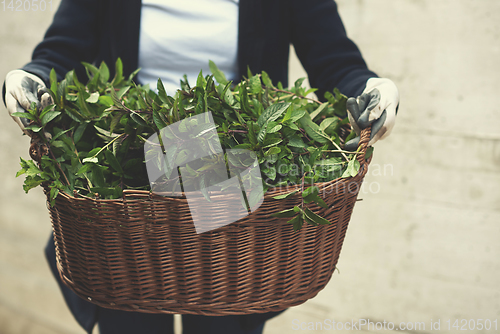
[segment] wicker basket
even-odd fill
[[[356,177],[317,184],[327,195],[323,200],[332,207],[328,209],[311,206],[312,210],[326,217],[333,224],[314,227],[306,224],[299,232],[294,232],[287,219],[270,218],[271,214],[300,203],[300,195],[284,200],[271,199],[279,192],[267,192],[261,208],[238,221],[207,233],[196,234],[186,199],[161,197],[145,191],[124,191],[123,199],[115,200],[95,199],[59,193],[53,207],[48,205],[54,233],[58,269],[63,282],[81,297],[105,308],[152,313],[172,313],[209,315],[213,316],[258,313],[277,311],[302,303],[316,295],[329,281],[335,268],[358,192],[369,163],[362,154],[357,157],[361,164],[360,172]],[[361,135],[361,153],[366,151],[370,130],[366,128]]]

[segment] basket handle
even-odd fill
[[[370,139],[372,127],[371,124],[369,126],[361,130],[360,137],[359,145],[358,148],[360,147],[362,148],[358,151],[362,154],[358,154],[357,159],[360,163],[361,164],[362,164],[366,163],[365,156],[367,150],[369,146],[368,145]]]
[[[38,133],[33,132],[29,131],[28,135],[30,138],[29,156],[40,166],[41,164],[41,158],[43,155],[47,155],[49,153],[49,149],[42,139],[40,134]]]

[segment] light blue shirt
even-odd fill
[[[138,80],[143,84],[149,84],[151,89],[156,90],[158,77],[162,79],[168,95],[174,95],[176,90],[180,88],[180,79],[186,74],[191,85],[195,85],[198,74],[202,69],[204,75],[211,74],[208,63],[211,59],[226,75],[229,80],[234,79],[238,74],[237,53],[238,27],[238,0],[142,0],[141,24],[139,46],[139,66],[141,70],[138,75]]]

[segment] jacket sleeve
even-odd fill
[[[101,12],[102,1],[94,0],[62,0],[51,25],[47,31],[43,40],[37,46],[32,55],[32,61],[25,65],[22,69],[38,76],[48,85],[50,72],[53,67],[58,75],[60,81],[69,70],[82,68],[81,61],[92,62],[97,54],[100,41],[100,33],[99,35],[100,23],[99,16]]]
[[[292,0],[291,5],[292,39],[297,55],[308,74],[311,87],[318,87],[317,96],[322,99],[326,91],[331,91],[336,87],[344,94],[348,96],[356,96],[361,94],[368,79],[377,75],[369,70],[357,46],[348,38],[337,9],[336,3],[332,0]]]

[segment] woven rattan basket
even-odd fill
[[[48,205],[54,233],[58,269],[63,282],[81,297],[105,308],[152,313],[170,313],[212,315],[231,315],[278,311],[302,303],[316,295],[329,281],[335,268],[358,192],[369,163],[364,157],[371,130],[367,129],[362,132],[360,143],[362,154],[358,155],[361,166],[358,176],[318,184],[325,201],[331,208],[327,209],[311,206],[313,210],[328,219],[332,224],[317,227],[306,225],[296,233],[286,219],[272,218],[271,214],[300,203],[300,195],[282,201],[270,198],[280,192],[268,191],[260,208],[243,219],[215,230],[200,234],[195,232],[186,198],[161,197],[145,191],[125,191],[122,200],[104,200],[59,193],[53,207]]]

